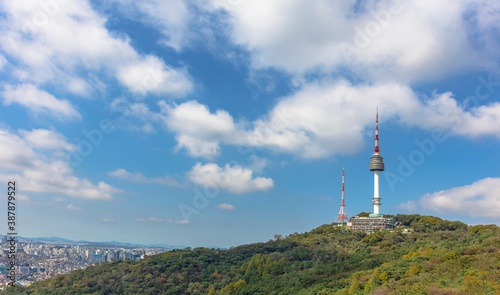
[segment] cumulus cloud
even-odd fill
[[[218,203],[217,208],[223,210],[227,210],[231,211],[235,209],[236,208],[232,205],[227,203],[221,203],[223,204],[219,204]]]
[[[30,110],[34,115],[45,114],[63,120],[70,119],[68,120],[81,119],[81,116],[77,110],[73,107],[71,103],[66,100],[61,100],[56,98],[51,94],[39,89],[34,85],[28,84],[15,85],[17,86],[7,85],[6,84],[1,94],[3,98],[4,105],[8,106],[13,103],[17,103]]]
[[[33,163],[36,158],[35,151],[20,137],[11,132],[6,128],[0,127],[0,148],[2,151],[0,154],[0,167],[10,170],[18,171],[24,169],[33,167]]]
[[[127,16],[140,21],[157,29],[161,32],[163,36],[162,43],[178,51],[188,44],[194,33],[189,27],[195,19],[191,14],[186,2],[182,0],[148,0],[142,1],[120,0],[114,0],[120,4],[119,8],[123,10]]]
[[[189,101],[178,105],[169,106],[165,103],[162,105],[163,111],[166,115],[164,121],[168,129],[176,133],[176,137],[178,144],[178,148],[186,148],[191,156],[200,156],[208,158],[212,158],[219,153],[219,142],[224,141],[231,141],[236,130],[232,116],[227,112],[223,110],[218,110],[214,113],[210,112],[207,106],[202,105],[195,101]]]
[[[379,106],[381,123],[392,120],[408,126],[414,126],[429,130],[438,130],[450,134],[471,137],[486,135],[500,138],[500,104],[496,102],[466,110],[458,103],[451,92],[435,93],[430,97],[420,97],[407,85],[396,83],[385,83],[353,85],[345,80],[334,83],[310,83],[294,94],[279,101],[266,118],[256,121],[249,137],[250,145],[265,146],[284,151],[298,153],[304,157],[317,158],[339,153],[348,154],[358,151],[363,145],[366,130],[373,130],[375,108]]]
[[[237,194],[245,193],[255,191],[266,191],[274,187],[274,182],[271,178],[257,177],[253,178],[253,171],[247,168],[244,168],[240,166],[231,166],[227,164],[223,167],[219,167],[217,164],[211,163],[203,165],[198,162],[188,173],[188,178],[194,183],[206,187],[224,189],[230,192]]]
[[[113,195],[122,191],[104,182],[100,182],[95,184],[86,179],[82,179],[75,176],[73,171],[66,161],[62,159],[62,155],[57,153],[44,153],[45,150],[71,149],[72,145],[65,141],[64,137],[60,134],[54,131],[42,129],[36,129],[31,131],[19,130],[19,135],[4,128],[0,128],[0,147],[3,151],[0,154],[0,176],[4,179],[19,179],[23,184],[23,190],[31,192],[58,193],[69,196],[87,199],[104,200],[109,200],[113,199]],[[48,139],[40,139],[40,134],[48,134]]]
[[[390,77],[406,81],[431,79],[466,69],[484,69],[490,67],[490,60],[500,55],[492,49],[499,46],[500,41],[496,36],[499,26],[497,21],[500,11],[500,5],[494,1],[479,2],[472,0],[458,2],[451,0],[425,2],[416,0],[404,1],[383,0],[379,1],[317,1],[313,3],[306,1],[243,1],[238,5],[233,5],[227,1],[212,0],[212,10],[222,9],[228,14],[227,21],[232,42],[245,48],[251,55],[253,67],[258,68],[272,67],[299,74],[316,71],[330,72],[347,68],[361,77],[377,80]]]
[[[168,94],[178,96],[182,96],[188,93],[192,88],[192,84],[187,73],[186,69],[179,69],[177,70],[167,66],[161,60],[156,57],[148,56],[145,58],[135,63],[124,66],[119,69],[117,77],[122,83],[135,93],[144,95],[150,92],[156,94]]]
[[[113,199],[113,195],[122,192],[122,191],[102,181],[95,185],[87,179],[81,179],[73,175],[73,171],[66,162],[59,160],[54,160],[47,162],[37,160],[33,164],[33,166],[22,170],[20,174],[5,174],[1,176],[20,179],[23,183],[23,190],[34,192],[59,193],[78,198],[100,200],[109,200]]]
[[[34,201],[29,197],[23,194],[16,194],[16,199],[21,202],[27,205],[40,205],[40,203],[36,201]]]
[[[9,64],[8,63],[8,62],[4,56],[0,54],[0,71],[4,69],[5,65]]]
[[[325,81],[307,83],[291,95],[281,98],[267,114],[249,124],[236,123],[230,114],[222,110],[211,112],[207,106],[191,101],[177,105],[163,107],[163,112],[160,116],[169,129],[175,133],[179,148],[185,148],[191,156],[210,159],[219,154],[221,144],[241,145],[255,147],[263,147],[280,152],[294,154],[304,158],[321,158],[339,154],[353,154],[363,147],[367,132],[374,129],[374,110],[379,106],[381,123],[392,120],[408,126],[415,126],[428,130],[438,129],[445,133],[472,137],[486,135],[500,137],[500,104],[496,102],[466,110],[457,101],[451,92],[435,93],[430,97],[419,97],[408,85],[392,82],[354,85],[346,80]]]
[[[410,201],[399,205],[399,207],[408,211],[414,212],[419,206],[439,213],[449,213],[464,214],[473,217],[479,217],[498,218],[500,215],[500,178],[485,178],[468,185],[462,186],[427,194],[422,197],[417,201]]]
[[[142,183],[153,183],[160,184],[168,186],[180,187],[182,185],[173,178],[173,177],[169,175],[157,177],[148,177],[138,172],[131,173],[124,169],[121,168],[114,171],[108,173],[110,176],[126,180],[131,182]]]
[[[403,210],[407,212],[409,212],[416,213],[418,209],[418,205],[417,202],[413,201],[409,201],[402,203],[398,205],[395,207]]]
[[[299,91],[280,100],[274,107],[267,116],[254,122],[254,128],[248,134],[248,140],[250,145],[268,147],[274,150],[297,154],[307,158],[319,158],[336,154],[350,154],[362,149],[365,129],[374,126],[374,115],[377,104],[383,114],[384,120],[394,116],[398,111],[416,104],[415,98],[412,91],[408,88],[394,83],[375,85],[360,85],[354,86],[344,80],[332,83],[313,83],[306,85]],[[395,101],[393,97],[399,98]]]
[[[76,151],[76,146],[67,142],[67,139],[61,134],[57,132],[52,130],[42,129],[33,129],[32,131],[22,130],[18,131],[31,147],[38,149],[61,150]]]
[[[42,3],[26,0],[5,2],[2,6],[5,17],[0,32],[0,36],[4,41],[0,46],[6,54],[21,64],[17,78],[36,84],[57,82],[57,87],[65,87],[66,91],[80,95],[87,95],[96,89],[102,89],[102,83],[97,76],[103,74],[107,77],[116,78],[132,92],[141,93],[165,94],[175,96],[182,96],[192,90],[191,79],[184,69],[179,70],[168,66],[157,57],[138,53],[130,44],[130,40],[125,36],[109,31],[106,26],[107,19],[93,9],[88,1],[83,0],[59,2],[54,0],[50,8],[45,10]]]

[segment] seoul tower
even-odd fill
[[[383,158],[380,153],[379,147],[378,126],[378,106],[377,108],[376,120],[375,141],[375,145],[374,152],[371,158],[371,161],[369,167],[370,171],[374,171],[374,198],[373,196],[374,213],[369,215],[372,217],[381,217],[380,210],[381,200],[380,196],[379,185],[379,179],[380,171],[384,171],[384,167]]]
[[[334,221],[337,222],[340,220],[341,223],[347,222],[348,221],[348,217],[346,212],[345,209],[344,196],[345,198],[344,183],[344,169],[343,167],[342,184],[342,197],[340,211],[336,220]]]

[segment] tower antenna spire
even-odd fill
[[[380,153],[379,146],[379,137],[378,120],[378,105],[377,107],[376,118],[376,122],[375,139],[375,144],[374,153]]]
[[[342,198],[341,202],[340,209],[338,216],[335,222],[338,222],[340,219],[340,223],[343,223],[348,221],[348,217],[345,208],[345,197],[344,180],[345,172],[344,174],[344,169],[343,167],[342,182]]]

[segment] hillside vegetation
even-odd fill
[[[495,225],[480,225],[467,229],[465,224],[455,221],[445,221],[437,217],[414,215],[396,215],[396,219],[403,225],[415,229],[410,233],[402,233],[402,227],[392,232],[383,231],[367,235],[363,233],[354,233],[342,228],[324,225],[304,234],[295,233],[283,238],[279,236],[269,242],[244,245],[225,250],[218,250],[203,248],[177,250],[149,257],[137,262],[105,263],[36,283],[27,288],[19,287],[10,288],[2,294],[228,294],[456,294],[500,294],[500,228]]]

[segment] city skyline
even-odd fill
[[[102,241],[114,240],[127,243],[228,247],[272,239],[274,235],[308,231],[322,224],[335,222],[341,201],[343,166],[348,179],[345,184],[345,206],[350,218],[360,212],[373,212],[373,174],[368,165],[372,155],[377,105],[380,143],[385,169],[380,175],[381,214],[415,213],[473,224],[500,224],[500,153],[500,111],[499,30],[500,4],[494,1],[391,1],[355,1],[337,2],[213,0],[201,3],[180,0],[131,2],[123,0],[31,1],[2,1],[0,60],[0,176],[7,192],[7,181],[16,180],[16,218],[18,235],[32,238],[55,236],[73,240]]]
[[[97,263],[122,261],[127,259],[132,261],[137,260],[144,259],[145,255],[150,256],[165,252],[172,249],[161,247],[145,247],[137,248],[130,245],[120,245],[80,243],[72,241],[34,240],[23,238],[17,240],[16,265],[11,266],[9,256],[4,254],[9,251],[5,248],[10,246],[6,235],[4,236],[0,243],[4,247],[2,255],[0,258],[0,272],[1,270],[0,283],[5,284],[10,282],[9,271],[13,269],[16,274],[16,282],[21,285],[29,285],[34,282],[44,280],[58,275],[65,274],[77,269],[84,269],[88,266]]]

